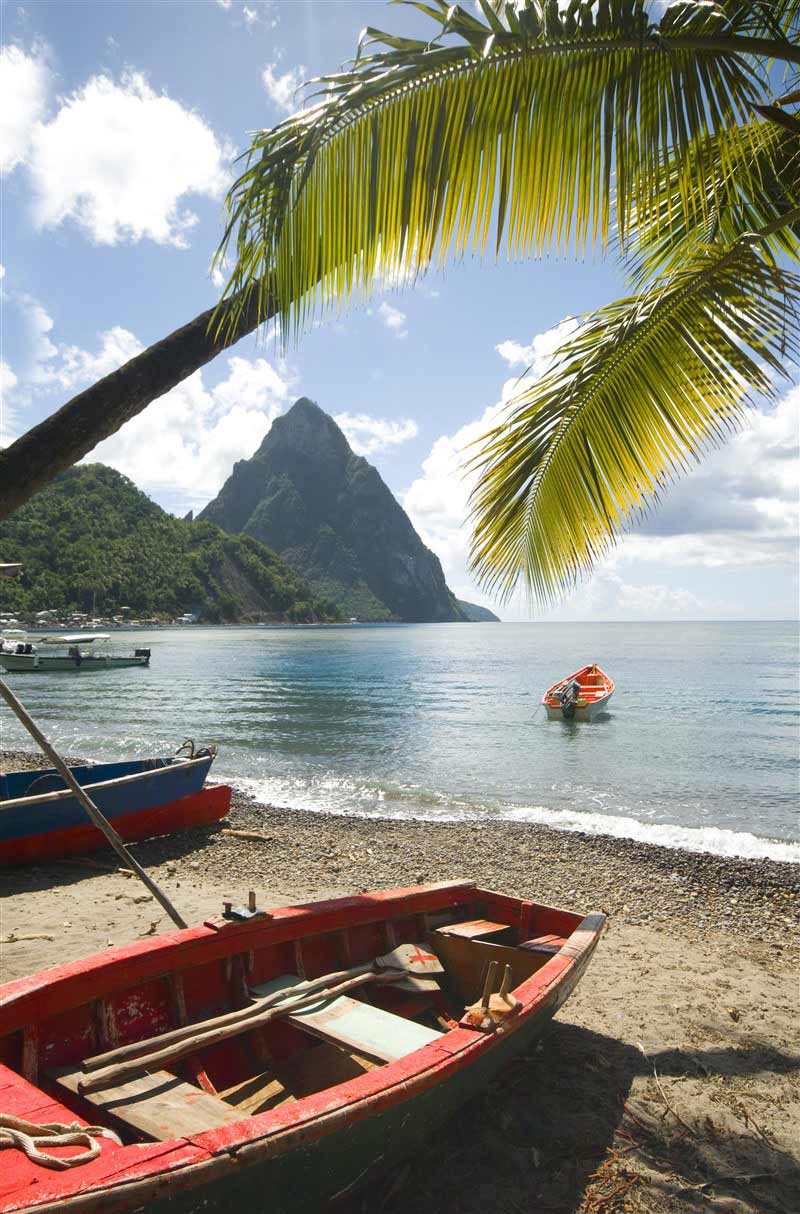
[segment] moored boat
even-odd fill
[[[615,690],[615,682],[596,663],[585,667],[550,687],[545,693],[542,700],[547,712],[548,719],[590,721],[605,709]]]
[[[231,789],[223,785],[203,787],[216,752],[211,749],[193,751],[190,755],[71,767],[72,774],[124,840],[136,840],[210,822],[226,815],[230,804]],[[0,774],[0,865],[19,864],[91,850],[106,845],[102,833],[88,821],[85,811],[56,770],[29,770]]]
[[[251,909],[60,967],[0,988],[0,1111],[30,1123],[92,1126],[93,1157],[65,1171],[50,1171],[21,1151],[6,1151],[0,1201],[3,1214],[107,1214],[144,1209],[153,1214],[269,1209],[274,1214],[320,1209],[391,1167],[429,1141],[433,1131],[529,1046],[573,990],[596,948],[605,920],[486,891],[466,882],[451,882],[282,908],[267,915]],[[86,1142],[52,1150],[73,1157],[86,1151]],[[419,968],[398,970],[398,953]],[[295,1010],[277,1002],[293,995]],[[354,994],[334,993],[349,983]],[[112,1130],[118,1139],[96,1136]]]
[[[149,665],[151,654],[150,648],[136,648],[132,651],[118,651],[108,646],[110,633],[78,633],[74,634],[56,634],[34,638],[6,637],[0,644],[0,667],[10,672],[27,671],[97,671]]]

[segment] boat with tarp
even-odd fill
[[[137,647],[131,651],[123,651],[110,647],[110,633],[73,633],[47,635],[42,637],[6,638],[0,643],[0,666],[7,671],[96,671],[149,665],[151,656],[150,648]]]
[[[288,1214],[325,1208],[429,1144],[433,1131],[526,1051],[575,988],[601,936],[606,918],[491,892],[468,882],[448,882],[260,911],[254,901],[201,924],[58,967],[0,988],[0,1110],[27,1140],[35,1140],[40,1159],[23,1149],[6,1151],[0,1191],[1,1214],[113,1214],[146,1209],[149,1214],[225,1214],[234,1208]],[[76,1160],[68,1170],[52,1170],[41,1154]]]

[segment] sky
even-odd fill
[[[421,15],[375,0],[51,0],[0,1],[0,446],[10,441],[90,384],[214,303],[221,285],[210,264],[222,231],[223,199],[252,130],[273,126],[302,102],[301,83],[350,59],[365,25],[413,35],[429,28]],[[748,427],[671,489],[658,509],[564,603],[540,612],[521,595],[498,608],[469,575],[465,452],[508,400],[521,373],[540,374],[571,318],[626,293],[618,267],[590,255],[584,263],[558,258],[516,264],[474,259],[425,277],[414,288],[379,290],[368,304],[318,325],[285,351],[263,335],[246,338],[153,405],[94,451],[174,514],[200,508],[216,494],[235,461],[253,454],[274,418],[305,394],[338,419],[355,450],[373,462],[443,566],[450,586],[458,595],[496,608],[503,619],[743,619],[795,617],[798,597],[798,514],[800,387],[787,385],[775,405],[751,411]]]

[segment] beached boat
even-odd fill
[[[0,1210],[6,1214],[112,1214],[145,1209],[151,1214],[269,1210],[271,1214],[318,1211],[430,1143],[433,1131],[527,1049],[575,987],[603,931],[604,915],[574,913],[452,882],[288,907],[266,914],[247,910],[24,978],[0,989],[0,1112],[28,1122],[93,1125],[96,1157],[66,1171],[52,1172],[20,1151],[4,1150]],[[85,1152],[85,1143],[57,1150],[62,1155]],[[498,991],[482,1006],[481,991],[497,984]],[[116,1132],[117,1140],[95,1134],[103,1128]],[[294,997],[293,1010],[276,1001]]]
[[[6,638],[0,642],[0,666],[7,671],[85,671],[106,670],[149,665],[151,654],[150,648],[136,648],[132,651],[120,652],[108,647],[110,633],[77,633],[73,634],[56,634],[42,637]]]
[[[213,750],[202,750],[185,757],[145,759],[70,768],[76,779],[125,841],[166,834],[223,817],[229,809],[231,791],[226,785],[203,787],[215,755]],[[31,770],[0,774],[0,864],[18,864],[87,851],[107,845],[102,833],[88,821],[85,811],[56,770]]]
[[[549,719],[590,721],[605,709],[615,690],[615,683],[596,663],[585,667],[555,684],[546,691],[542,700]]]

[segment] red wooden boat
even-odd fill
[[[529,1046],[575,987],[590,959],[606,920],[504,896],[462,881],[375,893],[220,919],[46,971],[0,988],[0,1126],[73,1122],[116,1131],[120,1141],[94,1136],[96,1157],[66,1171],[53,1171],[18,1150],[4,1150],[0,1180],[0,1212],[81,1214],[145,1210],[150,1214],[269,1210],[273,1214],[316,1210],[355,1189],[428,1141],[433,1130]],[[373,959],[401,944],[423,967],[438,966],[439,980],[409,978]],[[359,973],[357,997],[333,994],[343,974]],[[85,1153],[85,1144],[50,1149],[63,1157]],[[297,995],[321,975],[327,975],[316,995]],[[279,1010],[289,988],[295,992],[295,1012]],[[502,972],[501,992],[487,996]]]
[[[546,709],[548,719],[590,721],[605,710],[615,690],[615,681],[595,663],[585,667],[550,687],[544,694],[542,702]]]

